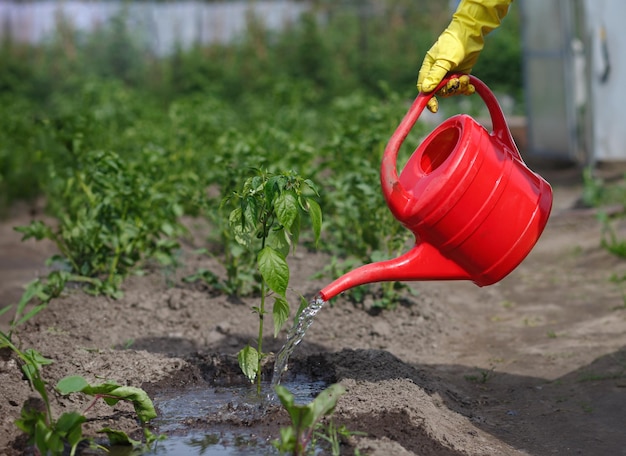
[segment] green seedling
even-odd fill
[[[14,314],[9,323],[9,329],[7,333],[0,332],[0,347],[4,346],[7,347],[11,340],[13,334],[17,327],[23,324],[45,309],[51,300],[58,297],[64,289],[67,281],[74,279],[72,275],[64,271],[52,271],[46,279],[36,279],[30,282],[26,287],[19,301],[15,306]],[[7,313],[13,309],[13,304],[0,309],[0,315]]]
[[[310,219],[316,245],[320,236],[322,221],[322,213],[319,205],[314,198],[318,196],[315,185],[309,180],[290,172],[277,174],[267,172],[257,171],[256,175],[246,180],[240,191],[236,192],[224,202],[236,205],[229,215],[230,228],[237,242],[255,254],[257,267],[260,278],[260,305],[252,308],[259,318],[258,336],[255,348],[249,344],[238,353],[239,366],[251,382],[257,381],[257,393],[261,394],[261,363],[266,355],[263,351],[264,318],[267,312],[266,302],[267,298],[273,298],[272,312],[275,338],[288,318],[290,311],[286,296],[290,274],[289,268],[286,258],[290,251],[295,248],[300,236],[302,217],[307,214]]]
[[[82,433],[82,424],[87,421],[85,414],[101,397],[108,405],[114,405],[121,400],[132,402],[139,419],[145,424],[157,415],[150,399],[144,391],[138,388],[122,386],[109,382],[99,385],[91,385],[83,378],[79,376],[66,377],[58,382],[56,389],[62,395],[78,392],[94,396],[92,403],[81,413],[75,411],[62,413],[56,420],[53,416],[46,382],[41,373],[43,367],[53,362],[34,349],[21,350],[12,341],[13,334],[18,326],[31,319],[46,307],[52,299],[58,297],[62,292],[67,281],[81,278],[64,271],[52,271],[46,280],[36,279],[28,284],[25,291],[17,305],[7,333],[0,331],[0,349],[7,348],[13,352],[20,361],[22,370],[32,389],[40,398],[33,398],[25,403],[22,409],[20,418],[16,420],[16,426],[29,436],[29,440],[42,455],[57,455],[64,454],[65,448],[69,445],[71,455],[75,454],[79,444],[86,440]],[[135,448],[144,448],[144,444],[131,439],[122,432],[104,428],[101,432],[107,434],[112,445],[117,444],[130,445]],[[144,425],[145,447],[149,446],[160,437],[154,436]],[[8,306],[0,311],[1,315],[11,310],[13,306]]]
[[[274,442],[274,446],[280,451],[295,456],[301,456],[307,454],[307,450],[313,439],[316,431],[320,430],[321,422],[323,418],[332,414],[341,395],[345,394],[345,388],[338,384],[333,384],[323,391],[311,403],[304,405],[297,405],[293,394],[281,385],[276,386],[276,393],[281,403],[288,413],[291,419],[291,425],[280,429],[280,439]],[[337,440],[336,435],[330,439]]]
[[[465,380],[471,383],[481,384],[485,384],[493,377],[494,373],[495,367],[488,370],[484,369],[479,369],[477,374],[469,374],[464,376]]]
[[[69,446],[71,456],[75,455],[79,444],[86,440],[82,433],[82,424],[87,421],[86,413],[101,397],[108,405],[114,405],[121,400],[132,402],[139,419],[144,425],[157,416],[151,400],[143,390],[134,387],[122,386],[109,382],[98,385],[91,385],[83,378],[79,376],[66,377],[58,382],[56,388],[59,393],[64,395],[76,392],[81,392],[94,397],[92,403],[81,413],[75,411],[65,412],[55,419],[52,413],[46,382],[41,373],[43,367],[53,362],[34,349],[21,350],[11,341],[8,334],[0,332],[0,349],[9,348],[20,360],[22,371],[29,382],[33,391],[40,396],[27,401],[22,408],[20,417],[15,423],[18,428],[28,435],[30,444],[34,445],[41,455],[64,455],[65,447]],[[123,444],[143,448],[143,444],[132,440],[122,432],[108,429],[102,431],[108,435],[112,444]],[[160,437],[155,436],[144,426],[145,445],[149,446]]]
[[[622,258],[626,257],[626,241],[619,237],[615,226],[618,220],[623,219],[626,215],[624,208],[626,204],[626,189],[622,183],[617,184],[604,182],[604,180],[594,176],[592,168],[588,167],[583,172],[583,184],[582,203],[588,206],[600,208],[597,216],[602,226],[602,231],[601,246],[606,250],[612,254]],[[622,205],[622,210],[614,211],[610,214],[601,208],[609,205]]]
[[[341,456],[341,443],[342,439],[348,439],[351,437],[356,435],[363,436],[367,435],[367,433],[351,431],[344,425],[337,427],[335,423],[331,420],[326,424],[322,424],[318,427],[321,429],[315,432],[315,437],[328,443],[332,456]],[[355,456],[360,455],[359,451],[355,448]]]
[[[81,376],[70,376],[62,379],[57,383],[56,388],[59,393],[63,395],[79,392],[95,397],[89,406],[81,413],[75,411],[63,413],[57,420],[52,419],[47,395],[37,379],[38,389],[46,406],[45,412],[34,407],[25,406],[22,410],[21,417],[16,421],[16,425],[29,436],[31,443],[35,445],[41,454],[62,454],[66,445],[70,446],[70,454],[74,455],[79,444],[86,440],[82,433],[82,424],[87,421],[86,413],[99,399],[103,399],[107,404],[112,406],[121,401],[127,401],[132,403],[139,419],[143,425],[157,416],[151,400],[144,391],[138,388],[126,386],[121,386],[113,382],[108,382],[97,385],[91,385]],[[146,449],[160,437],[155,436],[144,426],[145,445],[141,442],[131,439],[124,432],[107,428],[97,431],[107,435],[111,445],[125,445],[137,448]],[[32,363],[31,362],[29,370],[32,375]],[[37,362],[43,362],[42,358]],[[96,446],[92,441],[92,446]]]

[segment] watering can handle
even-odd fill
[[[475,76],[469,75],[470,83],[475,86],[476,91],[486,104],[491,118],[493,131],[491,134],[497,138],[509,148],[516,158],[523,162],[523,160],[516,146],[512,137],[501,108],[495,96],[487,86],[487,85]],[[410,109],[401,122],[389,143],[387,149],[396,149],[396,154],[402,143],[416,122],[431,98],[436,95],[436,92],[446,85],[449,80],[463,75],[457,74],[449,74],[442,80],[434,91],[428,93],[420,92]],[[397,157],[393,157],[394,163]]]
[[[509,148],[516,158],[520,160],[523,164],[523,160],[516,146],[506,122],[503,112],[495,96],[487,86],[479,79],[470,75],[470,82],[475,88],[477,93],[481,96],[487,107],[491,116],[493,132],[491,134],[496,137]],[[445,78],[444,80],[446,83],[449,78]]]
[[[493,131],[491,134],[497,138],[509,148],[516,158],[523,162],[523,160],[515,144],[508,127],[502,110],[495,96],[487,86],[487,85],[475,76],[469,75],[470,84],[474,85],[476,92],[484,101],[488,109],[492,122]],[[403,121],[410,125],[407,131],[410,130],[421,114],[430,99],[435,96],[437,91],[444,87],[450,79],[459,78],[462,74],[449,74],[439,84],[434,91],[428,93],[420,92],[411,109]]]
[[[389,141],[385,149],[381,166],[381,184],[389,206],[394,214],[401,214],[406,213],[412,205],[412,197],[400,187],[396,166],[397,156],[403,143],[429,101],[450,79],[462,76],[456,73],[445,77],[433,92],[425,93],[421,92],[416,98]],[[485,84],[479,79],[470,75],[470,81],[487,106],[491,117],[493,130],[490,134],[506,146],[510,151],[513,157],[524,163],[507,126],[505,118],[495,96]]]

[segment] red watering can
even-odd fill
[[[496,97],[482,81],[470,75],[470,81],[487,106],[492,120],[493,132],[489,132],[468,115],[460,114],[447,119],[431,133],[414,152],[398,177],[396,162],[399,149],[433,94],[420,93],[387,144],[381,166],[381,183],[386,201],[395,218],[415,234],[416,243],[413,248],[399,258],[365,265],[342,276],[320,291],[321,299],[327,301],[344,291],[363,284],[386,281],[471,280],[480,287],[498,282],[516,268],[529,253],[539,238],[548,220],[552,204],[552,191],[550,185],[526,166],[513,140]],[[439,85],[437,90],[445,85],[449,77]]]

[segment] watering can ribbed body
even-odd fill
[[[387,144],[381,166],[381,186],[387,203],[395,218],[415,234],[415,246],[399,258],[365,265],[340,277],[319,293],[327,300],[350,288],[367,283],[383,281],[470,280],[480,286],[490,285],[504,278],[526,257],[538,240],[548,220],[552,204],[552,192],[548,183],[525,165],[511,136],[496,98],[480,80],[470,76],[470,81],[488,106],[494,131],[490,132],[468,115],[462,114],[449,118],[432,131],[416,149],[399,175],[396,163],[399,150],[432,95],[420,93]]]

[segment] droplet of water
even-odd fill
[[[314,318],[324,305],[326,303],[320,295],[316,295],[301,312],[296,321],[288,333],[286,342],[276,356],[272,379],[270,385],[271,394],[273,394],[274,389],[280,382],[281,376],[287,366],[289,358],[297,346],[302,340],[306,332],[313,322]]]

